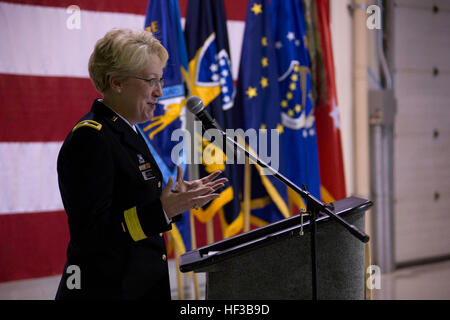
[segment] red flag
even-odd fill
[[[345,180],[342,151],[339,113],[336,89],[330,26],[329,0],[317,0],[317,23],[320,35],[320,40],[321,56],[324,70],[326,76],[324,77],[326,90],[325,96],[319,93],[315,112],[318,143],[318,147],[323,201],[327,203],[347,197],[346,196]]]

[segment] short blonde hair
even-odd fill
[[[97,41],[94,50],[89,59],[89,75],[95,87],[100,93],[104,93],[109,87],[109,78],[112,76],[125,77],[138,72],[144,68],[148,62],[149,56],[154,55],[158,56],[163,66],[167,63],[168,57],[168,52],[161,44],[159,40],[154,37],[151,32],[144,30],[116,29],[111,29],[104,37]]]

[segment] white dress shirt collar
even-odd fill
[[[133,126],[128,120],[111,108],[105,104],[103,103],[103,99],[99,99],[100,103],[101,102],[111,110],[119,117],[123,120],[137,133],[137,130],[134,124]]]

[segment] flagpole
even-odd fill
[[[197,249],[196,231],[195,220],[195,215],[191,209],[189,212],[190,230],[191,246],[191,250]],[[199,289],[197,277],[197,273],[193,272],[192,276],[194,288],[194,292],[195,300],[199,300]],[[191,164],[189,167],[189,176],[191,180],[198,179],[199,174],[198,173],[198,167]],[[188,129],[191,133],[195,131],[192,126],[194,119],[191,114],[187,113],[186,116]],[[191,150],[195,150],[195,145],[191,145],[195,141],[192,141],[190,146]],[[193,162],[193,160],[191,157],[190,161]]]
[[[288,194],[288,200],[289,212],[290,216],[293,216],[294,214],[294,210],[293,201],[289,196],[289,192]]]
[[[369,266],[371,265],[371,254],[370,245],[371,244],[367,243],[365,245],[365,269],[363,270],[367,271]],[[372,289],[369,288],[369,286],[367,286],[367,282],[370,276],[366,271],[365,284],[365,300],[372,300]]]
[[[192,274],[193,279],[194,289],[195,300],[199,300],[199,289],[197,275],[194,271]]]
[[[214,241],[214,236],[213,219],[215,218],[212,218],[212,219],[206,222],[207,241],[208,244],[212,244]]]
[[[195,250],[197,248],[196,241],[196,236],[194,214],[193,215],[191,211],[189,217],[190,218],[190,222],[191,240],[191,244],[192,250]],[[193,281],[195,297],[195,300],[199,300],[199,289],[198,284],[197,275],[194,271],[192,275],[193,277]]]
[[[245,158],[244,180],[244,208],[243,212],[244,216],[244,232],[248,232],[250,229],[250,213],[251,207],[250,209],[251,193],[251,168],[248,157]]]
[[[353,13],[353,30],[354,38],[353,53],[354,61],[353,84],[353,120],[353,131],[354,141],[353,139],[355,169],[354,180],[355,182],[354,193],[359,196],[364,197],[369,197],[371,184],[370,173],[370,149],[369,151],[370,139],[369,110],[368,105],[368,82],[367,69],[369,65],[368,38],[368,30],[366,27],[366,14],[365,10],[355,10]],[[372,228],[370,215],[370,211],[366,211],[365,230],[371,236]],[[366,269],[368,266],[371,252],[370,248],[371,244],[367,243],[365,248],[366,256]],[[354,6],[361,8],[367,6],[368,0],[355,0]],[[369,291],[366,297],[372,297]]]
[[[181,273],[179,267],[179,258],[180,256],[179,249],[176,243],[175,243],[174,247],[175,253],[175,258],[177,274],[177,281],[178,299],[180,300],[184,300],[184,290],[182,282],[182,278]]]

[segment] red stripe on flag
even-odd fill
[[[129,0],[125,1],[119,0],[114,1],[108,0],[98,0],[94,1],[90,0],[79,0],[75,1],[71,0],[14,0],[9,2],[21,4],[35,5],[66,8],[72,5],[77,5],[82,10],[97,11],[134,14],[145,15],[147,7],[148,1],[142,0]],[[247,8],[247,2],[240,0],[226,0],[224,2],[227,20],[238,20],[245,21]],[[188,0],[179,0],[180,16],[185,17]]]
[[[52,77],[30,76],[0,74],[0,95],[2,99],[2,105],[0,109],[0,141],[15,142],[38,142],[63,141],[69,132],[80,118],[89,111],[94,99],[101,97],[88,78]]]
[[[315,109],[317,139],[321,179],[321,183],[336,201],[346,197],[345,178],[340,130],[336,128],[330,115],[332,108],[330,105],[322,105]]]
[[[229,20],[236,20],[245,21],[246,19],[247,9],[248,5],[248,1],[236,0],[226,0],[228,1],[224,1],[224,5],[226,14],[226,19]]]
[[[66,259],[66,253],[69,237],[69,232],[67,224],[67,217],[64,211],[58,211],[56,212],[48,212],[24,214],[4,214],[0,215],[0,238],[2,243],[0,253],[0,282],[37,277],[55,275],[61,273]]]
[[[315,111],[317,138],[321,178],[321,183],[336,201],[346,197],[346,193],[344,169],[340,130],[335,124],[331,116],[335,104],[337,104],[337,94],[336,89],[330,26],[329,15],[329,4],[328,0],[317,0],[317,12],[319,29],[320,35],[323,63],[326,75],[326,80],[327,101],[320,101]],[[339,118],[339,115],[334,116]]]
[[[69,0],[15,0],[11,1],[5,1],[17,4],[36,5],[50,7],[56,7],[67,8],[72,5],[76,5],[82,10],[99,11],[121,13],[127,13],[145,15],[147,7],[147,1],[143,0],[126,0],[128,1],[118,0],[114,1],[108,0],[98,0],[94,1],[90,0],[75,0],[77,1]]]

